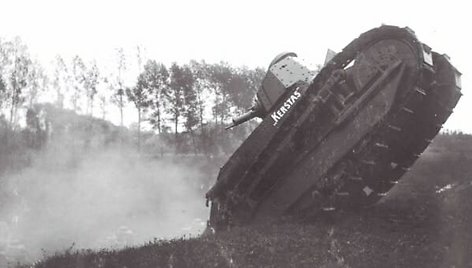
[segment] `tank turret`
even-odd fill
[[[309,69],[298,61],[296,53],[290,52],[285,52],[276,56],[271,62],[264,78],[254,100],[255,104],[247,112],[240,116],[232,119],[232,124],[225,129],[228,129],[234,127],[256,117],[263,118],[272,112],[277,104],[286,96],[293,91],[294,85],[302,83],[307,83],[313,79],[315,72]]]

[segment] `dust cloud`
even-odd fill
[[[155,159],[142,157],[132,150],[109,150],[78,152],[57,146],[46,150],[36,157],[29,167],[16,174],[2,178],[13,195],[8,204],[3,204],[1,213],[7,221],[0,221],[0,240],[1,254],[9,259],[33,261],[52,254],[69,249],[83,249],[120,248],[126,246],[141,245],[154,239],[179,237],[185,234],[196,235],[203,231],[208,215],[203,196],[208,187],[209,176],[190,159],[181,158]]]

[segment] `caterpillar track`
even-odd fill
[[[324,210],[349,209],[372,205],[388,193],[431,142],[452,112],[461,95],[460,74],[452,65],[446,55],[440,55],[418,40],[411,29],[392,26],[382,26],[362,34],[337,54],[315,75],[295,60],[295,54],[287,53],[279,56],[271,64],[256,99],[256,103],[249,113],[234,121],[234,126],[255,116],[263,118],[262,122],[234,153],[220,171],[217,181],[207,194],[207,200],[211,202],[210,226],[220,229],[233,225],[247,224],[288,215],[302,216]]]

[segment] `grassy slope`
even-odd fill
[[[141,247],[125,249],[120,251],[105,250],[98,252],[67,252],[52,256],[40,263],[35,267],[472,267],[472,233],[470,232],[472,224],[472,136],[464,135],[442,135],[437,138],[430,149],[424,153],[414,167],[391,192],[388,196],[371,209],[355,212],[339,212],[333,215],[323,215],[304,223],[283,223],[260,226],[235,228],[228,232],[206,236],[168,241],[155,241]],[[437,190],[451,183],[451,189],[438,193]]]

